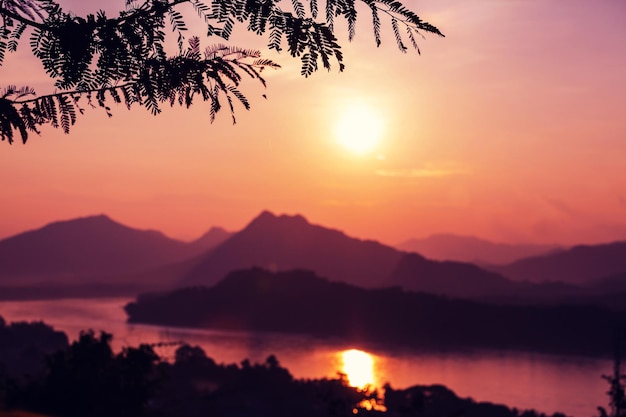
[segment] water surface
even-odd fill
[[[246,358],[254,362],[263,362],[272,353],[295,377],[308,378],[333,376],[342,371],[359,384],[368,379],[378,387],[389,381],[394,388],[403,388],[418,384],[443,384],[462,397],[471,397],[478,401],[489,401],[523,409],[534,409],[548,413],[559,411],[575,417],[589,417],[595,414],[597,405],[606,405],[608,385],[600,376],[611,371],[612,365],[609,360],[601,359],[528,353],[479,350],[458,352],[421,352],[397,348],[347,344],[338,340],[314,338],[306,335],[291,335],[255,332],[237,332],[175,328],[148,325],[128,324],[122,307],[131,299],[78,299],[8,302],[0,302],[0,314],[8,321],[43,321],[67,333],[71,340],[75,340],[81,330],[90,329],[112,333],[114,349],[142,343],[172,342],[171,346],[159,347],[159,354],[171,359],[179,341],[201,346],[209,356],[220,363],[239,363]],[[372,360],[348,365],[345,352],[353,349],[367,353]]]

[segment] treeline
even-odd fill
[[[43,358],[48,354],[67,348],[69,342],[65,333],[59,331],[55,331],[52,327],[42,322],[16,322],[7,324],[4,319],[0,315],[0,369],[13,374],[29,374],[39,371],[43,363]]]
[[[625,314],[594,306],[581,305],[533,306],[497,305],[404,291],[398,287],[378,290],[366,289],[323,279],[308,271],[296,271],[273,273],[257,268],[232,272],[214,287],[193,287],[160,294],[148,294],[138,297],[137,301],[126,306],[129,321],[162,325],[236,330],[305,333],[323,337],[337,337],[347,341],[419,348],[452,350],[469,348],[514,349],[557,353],[612,356],[612,341],[616,330],[624,326]]]
[[[219,364],[207,356],[201,348],[184,345],[177,348],[174,360],[169,363],[158,356],[154,346],[143,345],[124,349],[118,353],[113,352],[110,345],[112,336],[104,333],[85,332],[69,346],[46,357],[42,367],[36,373],[16,376],[0,366],[0,414],[9,410],[19,410],[60,417],[164,417],[235,416],[310,417],[366,415],[395,417],[419,415],[425,417],[462,415],[468,417],[546,417],[534,411],[521,412],[499,405],[458,398],[453,392],[442,386],[418,386],[403,390],[395,390],[388,386],[384,388],[385,399],[377,390],[362,390],[348,386],[345,376],[307,380],[296,379],[271,355],[263,364],[252,364],[245,359],[240,365]],[[557,413],[552,417],[565,417]]]

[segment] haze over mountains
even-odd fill
[[[490,264],[501,265],[511,263],[520,259],[562,250],[561,246],[553,245],[513,244],[497,243],[471,236],[462,236],[451,234],[437,234],[419,239],[411,239],[397,245],[398,249],[409,252],[416,252],[430,259],[445,261],[456,261],[480,264]]]

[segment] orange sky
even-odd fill
[[[254,106],[250,112],[240,109],[236,126],[224,111],[211,126],[207,106],[199,102],[190,110],[170,109],[155,118],[142,109],[115,108],[112,120],[96,110],[79,119],[70,136],[45,128],[41,137],[32,136],[27,145],[0,143],[0,175],[4,178],[0,211],[0,238],[62,219],[102,213],[132,227],[158,229],[175,238],[194,239],[214,224],[236,231],[265,208],[278,213],[301,213],[314,223],[341,229],[353,236],[376,239],[392,244],[438,232],[471,234],[498,241],[578,243],[626,239],[626,24],[626,3],[620,0],[470,0],[426,0],[406,3],[445,33],[447,38],[431,36],[421,42],[422,55],[397,51],[390,26],[385,26],[382,48],[375,48],[367,14],[361,14],[356,41],[349,45],[344,35],[347,70],[342,73],[322,71],[307,79],[299,76],[299,63],[284,54],[277,58],[284,68],[267,74],[269,86],[265,92],[250,82],[244,89]],[[353,103],[366,103],[385,123],[383,138],[375,151],[358,156],[339,146],[333,132],[342,112]],[[45,90],[37,64],[21,56],[9,56],[0,73],[4,84],[30,84]],[[236,44],[259,47],[263,44],[244,33],[232,41]]]

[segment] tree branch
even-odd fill
[[[23,100],[19,100],[11,101],[11,103],[16,104],[25,104],[29,103],[36,102],[43,99],[48,98],[63,96],[81,94],[79,95],[97,93],[105,91],[112,89],[117,89],[132,85],[137,83],[137,81],[133,81],[113,86],[99,88],[95,89],[85,90],[79,90],[65,91],[39,96],[29,99]]]
[[[0,7],[0,15],[6,16],[29,26],[35,27],[41,30],[46,30],[46,26],[42,23],[37,22],[26,18],[3,7]]]
[[[124,22],[124,21],[132,19],[140,11],[142,11],[140,6],[137,10],[137,11],[126,16],[115,19],[108,19],[111,21],[118,23]],[[180,4],[189,2],[189,0],[175,0],[170,3],[168,3],[166,9],[164,10],[169,10]],[[150,9],[146,10],[150,12]],[[151,10],[154,12],[154,9]],[[146,4],[148,3],[144,3],[144,5]]]
[[[35,27],[41,30],[49,30],[49,27],[43,23],[37,22],[26,18],[3,7],[0,7],[0,16],[6,16],[10,18],[25,24],[29,26]],[[138,12],[135,12],[123,17],[111,19],[107,19],[111,22],[119,23],[133,18]],[[180,4],[189,2],[189,0],[175,0],[167,4],[167,10],[171,9]]]

